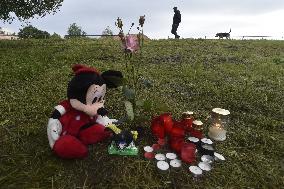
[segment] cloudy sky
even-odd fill
[[[64,0],[63,4],[59,12],[54,15],[49,15],[43,18],[30,20],[31,24],[39,29],[47,31],[51,33],[55,32],[61,35],[65,35],[70,24],[75,22],[88,34],[101,34],[104,29],[108,26],[116,33],[118,32],[114,24],[117,17],[122,18],[125,26],[124,30],[128,30],[129,26],[133,21],[137,26],[140,15],[146,15],[146,20],[144,30],[146,35],[152,38],[164,38],[173,37],[170,32],[173,14],[173,7],[177,6],[182,15],[182,21],[178,29],[178,33],[181,37],[186,38],[194,37],[195,38],[207,36],[207,38],[214,38],[215,33],[220,32],[226,32],[232,29],[231,37],[235,38],[245,35],[264,35],[273,36],[274,38],[283,39],[284,33],[284,26],[283,22],[284,14],[284,0],[111,0],[106,0],[102,1],[98,0]],[[21,27],[21,23],[17,22],[10,24],[4,24],[0,20],[0,25],[7,30],[17,33]],[[136,32],[134,28],[133,32]]]

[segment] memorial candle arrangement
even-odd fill
[[[230,113],[228,110],[217,108],[212,109],[212,123],[209,129],[209,137],[212,139],[206,138],[203,132],[204,129],[202,121],[193,118],[193,112],[182,112],[182,120],[174,120],[171,113],[165,113],[158,116],[154,117],[151,123],[151,128],[153,136],[156,138],[157,142],[151,146],[145,146],[144,149],[145,153],[144,155],[146,159],[155,159],[157,162],[157,169],[163,173],[168,170],[175,169],[181,167],[183,163],[189,165],[189,171],[193,174],[194,178],[200,177],[204,173],[211,170],[215,161],[224,161],[225,159],[222,155],[216,152],[214,142],[210,139],[216,140],[225,140],[226,136],[226,130],[227,118]]]
[[[227,127],[228,121],[228,116],[230,113],[229,111],[224,109],[218,108],[214,108],[212,111],[212,122],[210,127],[209,130],[208,136],[212,139],[216,141],[224,141],[226,138]]]

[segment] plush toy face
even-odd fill
[[[99,109],[104,107],[105,98],[106,90],[106,84],[101,85],[92,84],[88,89],[86,95],[86,104],[83,103],[76,99],[70,99],[70,104],[71,102],[72,107],[76,109],[84,112],[88,115],[92,117],[98,114],[98,111]]]
[[[95,106],[99,106],[103,105],[105,101],[106,85],[104,84],[101,86],[94,84],[89,87],[89,88],[86,95],[86,104],[89,105]]]
[[[106,87],[113,88],[118,87],[122,81],[122,76],[121,72],[109,70],[104,72],[101,74],[95,69],[82,65],[78,64],[73,66],[72,68],[75,74],[75,75],[71,80],[68,85],[67,92],[67,96],[70,101],[71,106],[75,109],[81,111],[85,112],[89,116],[93,117],[99,114],[103,116],[108,112],[104,108],[105,97],[106,91]]]
[[[88,110],[86,113],[91,116],[97,115],[98,113],[97,114],[98,109],[103,108],[104,106],[106,90],[106,84],[103,84],[102,86],[94,84],[89,87],[89,88],[86,95],[86,107]]]

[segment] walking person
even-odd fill
[[[177,39],[181,37],[177,34],[177,30],[179,26],[179,24],[181,21],[181,16],[180,12],[177,8],[177,7],[172,8],[174,9],[174,13],[175,13],[173,17],[173,21],[171,33],[175,35],[175,39]]]

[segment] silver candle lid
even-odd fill
[[[171,159],[171,160],[176,159],[177,155],[174,153],[167,153],[166,156],[166,158]]]
[[[176,168],[181,167],[181,163],[182,165],[181,160],[175,159],[174,159],[170,161],[170,164],[171,166]]]
[[[164,161],[166,158],[164,154],[156,154],[155,157],[156,160],[160,161]]]
[[[204,149],[213,151],[214,149],[211,145],[205,144],[201,146],[203,147],[201,148],[205,148]]]
[[[230,114],[230,112],[228,110],[220,108],[215,108],[211,111],[218,114],[223,115],[225,116]]]
[[[149,146],[145,146],[144,149],[145,152],[153,152],[153,148]]]
[[[210,144],[208,145],[213,144],[212,140],[207,138],[206,138],[202,138],[201,141],[206,144]]]
[[[216,161],[220,161],[218,160],[224,161],[225,160],[224,156],[218,153],[214,152],[214,156]]]
[[[200,162],[198,165],[202,170],[206,171],[210,171],[212,168],[210,164],[204,162]]]
[[[206,163],[210,163],[209,164],[213,163],[214,159],[212,156],[208,155],[204,155],[201,157],[201,161]]]
[[[191,115],[193,115],[193,112],[191,111],[185,111],[187,112],[183,112],[182,114]]]
[[[199,141],[199,139],[195,137],[188,137],[188,140],[195,143]]]
[[[157,164],[157,166],[159,169],[164,171],[169,169],[169,164],[165,161],[158,161]]]
[[[190,172],[194,174],[195,175],[201,175],[203,171],[202,172],[202,168],[201,170],[198,166],[190,166],[189,168]]]
[[[199,126],[203,125],[203,122],[199,120],[194,120],[193,123],[194,125],[198,125]]]

